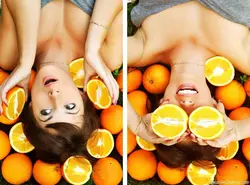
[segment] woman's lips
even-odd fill
[[[45,78],[44,76],[43,83],[45,87],[48,87],[58,82],[58,79],[53,76],[46,76]]]
[[[176,94],[182,96],[190,96],[198,94],[198,91],[196,87],[194,87],[196,86],[190,83],[184,83],[186,84],[181,84],[178,88]]]

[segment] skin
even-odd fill
[[[197,2],[193,1],[192,2],[184,3],[150,16],[146,18],[134,36],[128,37],[128,67],[142,67],[160,62],[164,64],[169,64],[171,67],[171,73],[170,80],[160,104],[167,103],[178,105],[182,108],[189,114],[198,107],[203,106],[218,106],[213,101],[210,91],[206,83],[204,72],[204,66],[207,59],[217,55],[225,57],[230,60],[234,67],[241,72],[250,75],[250,33],[247,27],[230,21],[222,17],[211,10],[207,9]],[[200,139],[196,138],[187,131],[182,137],[168,143],[164,140],[159,138],[149,130],[148,135],[141,131],[141,136],[147,138],[154,143],[160,143],[164,142],[167,145],[171,145],[184,140],[190,140],[202,143]],[[179,86],[185,84],[192,84],[199,93],[192,95],[178,95],[177,93]],[[128,109],[129,117],[134,120],[136,116],[131,105]],[[150,115],[147,115],[142,119],[149,120]],[[139,126],[138,125],[128,127],[134,128]],[[219,109],[223,112],[224,109]],[[129,115],[134,115],[133,118]]]
[[[104,17],[104,13],[108,6],[102,6],[104,1],[96,1],[96,5],[92,14],[96,22],[109,26],[108,31],[98,26],[89,25],[90,16],[69,1],[55,0],[49,3],[40,10],[40,0],[32,1],[33,5],[29,0],[20,1],[2,0],[3,12],[0,30],[0,67],[5,70],[14,70],[10,75],[12,78],[7,79],[1,87],[1,93],[2,101],[6,103],[5,95],[11,87],[18,85],[24,87],[20,85],[20,80],[25,81],[30,73],[31,66],[35,63],[37,70],[37,75],[31,93],[31,104],[35,117],[39,124],[43,127],[48,124],[61,121],[75,124],[80,127],[83,120],[83,112],[84,114],[83,101],[80,92],[74,84],[69,72],[68,64],[75,59],[83,57],[91,52],[97,55],[97,65],[93,65],[93,59],[89,57],[84,61],[90,65],[84,70],[88,71],[92,70],[91,74],[87,74],[88,77],[96,73],[105,80],[109,80],[113,87],[113,100],[117,102],[117,94],[118,85],[114,83],[114,79],[110,77],[111,72],[120,66],[122,61],[121,57],[122,47],[121,39],[122,31],[121,2],[112,4],[109,8],[114,7],[110,14]],[[44,86],[43,79],[48,76],[52,76],[59,81],[48,87]],[[46,116],[41,115],[41,111],[49,108],[50,114]],[[66,105],[75,103],[75,108],[68,110]],[[93,41],[95,37],[98,38],[95,42],[86,42],[86,38]],[[51,120],[44,122],[47,118],[53,116]],[[14,81],[16,75],[19,81]],[[92,34],[87,34],[89,29]],[[105,8],[100,11],[100,7]],[[101,20],[97,18],[102,16]],[[27,79],[25,85],[27,85]]]

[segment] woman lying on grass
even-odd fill
[[[30,142],[35,146],[38,158],[46,162],[63,162],[69,157],[73,155],[81,155],[89,157],[86,148],[86,143],[93,131],[99,127],[98,117],[92,104],[86,96],[81,93],[75,85],[70,75],[68,66],[70,62],[78,58],[85,57],[85,85],[89,78],[96,73],[101,77],[109,88],[109,92],[113,99],[113,103],[117,102],[119,90],[115,80],[112,76],[111,71],[120,67],[122,60],[122,1],[86,0],[74,0],[70,1],[58,0],[31,0],[2,0],[2,10],[0,40],[0,68],[12,71],[11,75],[3,84],[0,88],[1,104],[2,100],[6,105],[6,94],[13,86],[18,85],[27,89],[31,69],[35,63],[37,73],[31,93],[31,102],[26,104],[21,120],[23,123],[25,134]]]
[[[206,82],[204,66],[206,61],[210,58],[216,56],[222,56],[228,59],[238,71],[250,75],[250,34],[249,30],[250,24],[250,3],[245,1],[222,1],[208,0],[190,1],[186,0],[169,2],[163,1],[140,0],[138,4],[132,9],[131,18],[134,24],[139,28],[135,34],[128,38],[128,67],[143,67],[159,62],[170,65],[171,71],[170,82],[166,89],[160,104],[164,104],[168,103],[177,105],[184,109],[188,115],[197,108],[203,106],[215,106],[224,116],[226,125],[226,129],[222,136],[218,139],[213,141],[204,141],[195,137],[188,130],[180,137],[169,141],[168,138],[159,138],[154,134],[150,125],[150,121],[151,113],[141,118],[137,115],[128,101],[128,123],[131,130],[137,135],[150,142],[159,144],[156,145],[158,156],[167,166],[178,167],[188,165],[191,161],[204,160],[214,160],[219,148],[226,145],[231,141],[240,140],[249,137],[250,125],[250,120],[234,121],[230,120],[226,115],[222,103],[217,104],[212,98],[211,93]]]

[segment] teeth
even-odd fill
[[[179,90],[177,94],[183,94],[181,95],[192,94],[197,94],[197,91],[196,90],[192,90],[187,89],[183,90]]]

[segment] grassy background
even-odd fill
[[[128,185],[164,185],[165,183],[161,181],[157,175],[153,178],[146,181],[137,181],[133,179],[128,175]],[[130,36],[134,35],[136,33],[137,29],[132,23],[130,13],[132,9],[138,2],[138,0],[136,2],[132,3],[128,3],[128,8],[127,12],[128,18],[128,24],[127,35]],[[241,152],[242,140],[240,143],[240,149],[235,157],[235,159],[237,159],[244,163],[247,168],[249,177],[248,180],[250,183],[250,162],[247,161],[243,155],[242,150]],[[243,81],[247,76],[237,71],[236,72],[235,79],[240,82],[243,83]],[[250,107],[250,97],[247,97],[246,101],[243,106]],[[179,184],[181,185],[191,185],[191,183],[186,179]],[[155,96],[156,95],[148,94],[151,100],[154,99],[160,99]],[[209,85],[211,91],[213,96],[214,96],[214,92],[215,88],[213,86]],[[221,161],[218,160],[216,164],[217,166],[221,164]],[[145,92],[147,91],[141,87],[139,88]],[[146,68],[141,68],[142,71],[146,70],[144,69]],[[139,149],[138,145],[137,148],[138,149]],[[169,66],[165,66],[168,67],[169,69]],[[162,95],[159,96],[162,97]]]

